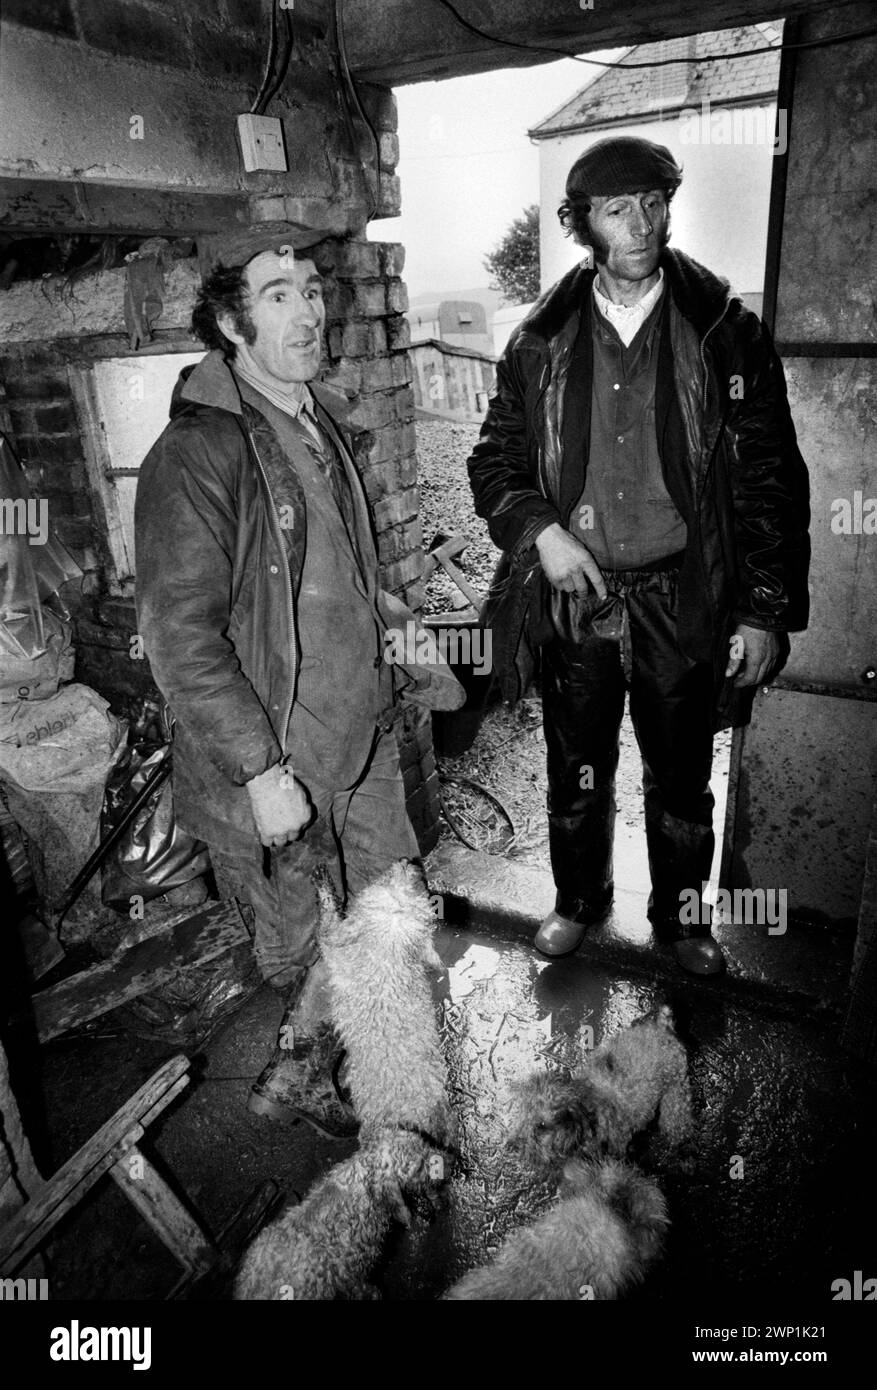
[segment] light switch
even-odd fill
[[[247,113],[237,116],[238,133],[245,172],[252,172],[261,170],[286,171],[288,167],[284,148],[282,124],[280,119]]]

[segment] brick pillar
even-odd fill
[[[424,604],[424,560],[417,473],[414,397],[408,348],[407,294],[401,279],[405,249],[399,245],[351,241],[341,246],[328,299],[327,345],[331,369],[325,381],[343,390],[355,401],[349,423],[356,432],[355,453],[375,518],[383,585],[419,613]],[[411,710],[399,730],[400,752],[409,811],[423,853],[437,842],[440,809],[430,716]]]

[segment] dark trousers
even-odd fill
[[[646,830],[652,892],[648,913],[657,926],[679,928],[680,896],[687,888],[699,891],[709,876],[714,847],[711,794],[713,675],[710,665],[692,662],[680,651],[676,639],[677,570],[607,571],[608,599],[602,603],[594,596],[554,595],[556,637],[543,650],[543,712],[548,772],[549,843],[559,911],[573,917],[602,907],[612,892],[616,773],[625,690],[629,685],[631,718],[642,756]]]
[[[366,767],[354,786],[340,791],[319,786],[316,773],[300,772],[319,814],[300,840],[270,853],[270,877],[265,875],[262,855],[244,861],[210,850],[215,875],[221,896],[236,898],[253,913],[255,955],[263,977],[279,987],[294,983],[317,959],[318,900],[311,874],[318,865],[326,865],[342,895],[358,893],[399,859],[417,859],[420,851],[408,816],[397,742],[393,730],[377,733]]]

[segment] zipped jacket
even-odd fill
[[[733,293],[727,283],[679,251],[665,249],[661,256],[668,302],[662,321],[656,389],[656,431],[666,487],[687,525],[687,546],[679,580],[678,634],[682,648],[693,660],[712,661],[719,697],[730,637],[738,622],[784,634],[806,628],[808,615],[809,493],[806,467],[797,446],[782,367],[766,327]],[[532,669],[533,647],[549,639],[548,589],[533,542],[553,522],[566,526],[583,489],[588,463],[592,374],[590,319],[594,270],[578,267],[542,297],[513,336],[497,366],[497,382],[479,440],[467,465],[477,514],[485,518],[493,541],[503,552],[482,620],[492,628],[494,668],[507,699],[521,694]],[[717,712],[717,725],[740,721],[739,700]]]

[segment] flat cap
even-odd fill
[[[202,279],[206,278],[219,263],[229,267],[245,265],[258,254],[271,250],[281,253],[284,247],[291,248],[297,256],[309,250],[332,234],[326,231],[307,227],[291,222],[267,222],[206,235],[198,239],[198,256]]]
[[[601,140],[584,152],[571,168],[566,183],[566,197],[571,200],[595,196],[609,196],[646,191],[656,188],[675,189],[682,181],[682,171],[668,148],[643,138],[623,136]]]

